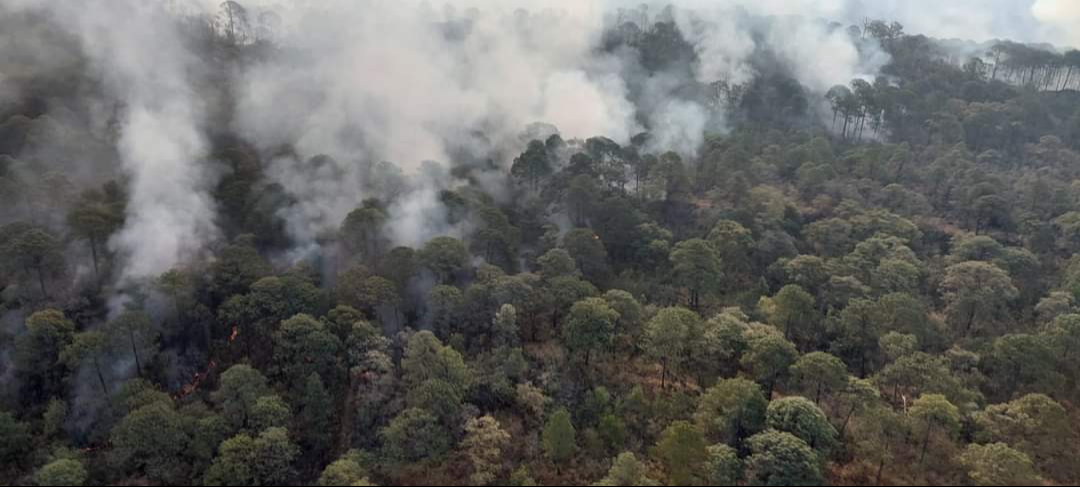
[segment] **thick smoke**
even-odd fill
[[[216,234],[214,205],[208,191],[213,176],[202,159],[207,148],[200,127],[202,108],[189,82],[200,61],[188,51],[176,28],[176,20],[156,3],[133,0],[52,0],[40,3],[22,0],[3,0],[13,8],[44,9],[55,21],[77,37],[93,71],[104,81],[108,96],[119,103],[119,136],[117,142],[122,169],[129,182],[130,205],[126,225],[109,244],[124,260],[122,280],[154,276],[197,254]]]
[[[698,58],[688,71],[643,69],[636,55],[602,49],[605,30],[616,27],[613,12],[639,9],[640,1],[460,0],[446,3],[394,0],[348,1],[246,0],[250,23],[241,42],[271,38],[280,49],[238,69],[231,91],[236,97],[234,128],[269,161],[268,173],[296,202],[280,214],[299,249],[314,249],[365,198],[382,198],[391,215],[390,235],[396,243],[416,245],[436,235],[463,232],[447,223],[438,194],[459,184],[448,168],[480,168],[468,176],[500,195],[510,163],[528,141],[520,135],[528,125],[538,121],[557,127],[565,139],[603,136],[624,144],[640,131],[650,131],[648,151],[674,150],[692,159],[707,133],[726,131],[730,113],[716,100],[699,92],[687,93],[688,80],[705,87],[741,85],[761,74],[763,58],[800,82],[812,97],[854,78],[872,79],[887,60],[873,42],[851,35],[845,27],[872,17],[900,21],[911,31],[939,37],[1038,39],[1073,43],[1080,7],[1072,0],[679,0],[672,11],[654,3],[641,29],[667,14],[677,24]],[[46,9],[79,39],[88,59],[122,107],[118,147],[131,198],[128,224],[110,243],[124,257],[124,279],[155,275],[196,254],[217,236],[214,205],[208,191],[217,176],[204,159],[207,143],[200,126],[204,111],[190,81],[203,62],[189,53],[168,12],[212,16],[220,10],[219,0],[52,0],[0,0],[0,7]],[[12,86],[0,77],[0,95]],[[417,176],[426,161],[434,169]]]
[[[458,8],[433,9],[421,3],[383,2],[324,2],[316,7],[284,11],[286,30],[279,38],[285,54],[247,70],[241,83],[238,121],[240,132],[266,150],[291,144],[300,159],[288,158],[273,166],[273,175],[287,190],[300,192],[300,207],[286,212],[295,239],[306,243],[335,228],[363,197],[378,196],[360,191],[372,168],[382,161],[392,161],[408,175],[413,175],[424,161],[481,165],[494,153],[511,154],[520,147],[519,135],[527,124],[540,120],[556,125],[566,138],[603,135],[624,143],[639,130],[615,61],[594,50],[601,34],[600,19],[555,8],[527,13],[501,6],[496,2],[471,2]],[[406,219],[419,218],[434,199],[432,184],[421,182],[412,195],[419,200],[397,205]],[[407,230],[431,227],[407,219],[395,234],[398,241],[413,243],[434,236]],[[317,170],[302,162],[323,153],[330,167]]]
[[[1080,48],[1080,28],[1080,2],[1073,0],[1036,0],[1031,9],[1033,16],[1045,26],[1050,38],[1069,45],[1075,48]]]
[[[687,82],[679,72],[645,73],[636,59],[599,49],[605,29],[612,27],[617,2],[581,6],[581,2],[457,1],[440,8],[410,1],[330,2],[279,9],[285,28],[277,37],[283,53],[246,70],[238,88],[237,129],[266,153],[288,146],[294,154],[276,159],[270,173],[299,203],[284,212],[292,236],[305,248],[334,229],[363,198],[384,196],[370,191],[371,168],[389,160],[411,177],[425,160],[457,165],[493,164],[505,170],[527,142],[519,136],[526,126],[537,121],[556,126],[565,139],[604,136],[622,144],[644,129],[652,133],[650,148],[693,156],[708,131],[725,131],[725,114],[699,97],[674,96]],[[825,22],[789,8],[790,2],[768,3],[740,1],[692,12],[678,9],[677,22],[693,44],[701,61],[694,69],[697,82],[747,83],[756,74],[750,60],[765,44],[813,93],[824,93],[831,85],[874,75],[885,59],[877,58],[870,62],[843,30],[829,30]],[[416,178],[399,194],[391,194],[392,237],[400,244],[414,244],[450,230],[437,224],[437,190],[454,187],[453,182]],[[764,20],[762,16],[781,13],[787,17]],[[639,26],[648,30],[655,17]],[[265,7],[251,3],[249,11]]]

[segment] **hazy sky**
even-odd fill
[[[526,8],[533,10],[552,8],[571,11],[578,15],[597,17],[607,8],[615,6],[634,7],[643,3],[672,3],[679,6],[710,9],[740,6],[756,12],[789,15],[799,14],[855,23],[866,17],[896,20],[904,24],[910,32],[945,38],[960,38],[980,41],[996,38],[1007,38],[1029,42],[1047,42],[1080,47],[1080,0],[752,0],[676,0],[653,2],[638,0],[426,0],[427,4],[437,9],[447,5],[463,8],[474,7]],[[248,0],[240,3],[247,5],[273,6],[285,11],[296,5],[319,6],[322,2],[315,0]],[[213,8],[220,0],[172,0],[181,3],[202,3]],[[356,4],[380,4],[387,0],[362,0]],[[396,3],[410,0],[391,0]],[[412,0],[419,4],[423,0]]]

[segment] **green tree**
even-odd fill
[[[0,460],[4,465],[19,466],[29,453],[30,453],[25,446],[31,443],[33,438],[30,429],[29,425],[18,421],[12,414],[5,412],[0,412],[0,440]]]
[[[464,296],[458,288],[444,285],[434,286],[429,295],[428,304],[428,312],[431,317],[433,327],[437,335],[446,339],[459,328],[464,302]]]
[[[670,368],[682,372],[690,349],[690,341],[701,324],[701,318],[692,311],[681,307],[661,309],[646,325],[644,331],[644,347],[647,354],[661,363],[662,369],[662,388],[666,386],[666,379]]]
[[[422,409],[410,408],[400,413],[384,428],[380,431],[379,435],[382,440],[384,453],[388,459],[397,462],[413,462],[428,458],[439,457],[448,451],[451,445],[451,440],[445,429],[439,422],[437,417]]]
[[[1029,456],[1043,472],[1056,479],[1064,479],[1076,473],[1075,463],[1071,454],[1069,444],[1074,441],[1069,414],[1063,406],[1046,395],[1040,394],[1029,394],[1007,403],[987,406],[984,411],[975,414],[975,423],[979,431],[975,438],[989,442],[1006,443]]]
[[[287,430],[280,428],[272,428],[261,432],[254,442],[254,448],[255,454],[253,462],[255,477],[259,484],[266,485],[288,485],[295,475],[293,464],[300,453],[300,449],[291,442]]]
[[[611,344],[616,324],[619,319],[619,314],[609,306],[605,300],[600,298],[588,298],[573,305],[563,329],[563,341],[570,350],[579,353],[583,351],[585,355],[584,360],[585,366],[589,367],[592,352],[606,350]]]
[[[707,448],[708,456],[705,467],[706,474],[705,479],[707,485],[714,486],[734,486],[742,479],[743,473],[743,466],[736,450],[730,446],[723,444],[717,444]]]
[[[247,237],[236,239],[235,243],[227,246],[220,252],[210,269],[211,281],[209,285],[211,292],[221,300],[225,300],[232,296],[245,294],[251,285],[272,273],[272,268],[268,261],[260,255]]]
[[[42,434],[47,439],[54,438],[58,436],[62,433],[69,411],[67,403],[59,399],[52,399],[49,403],[42,417]]]
[[[701,303],[701,296],[709,294],[718,287],[722,277],[721,260],[717,253],[707,241],[699,239],[694,239],[681,242],[676,245],[670,256],[673,266],[674,275],[677,281],[689,291],[689,306],[694,310],[700,309]]]
[[[794,344],[787,340],[771,327],[761,325],[750,329],[744,334],[748,347],[740,362],[753,378],[764,386],[766,398],[771,398],[774,388],[786,375],[798,357],[798,352]]]
[[[960,336],[966,337],[978,329],[984,329],[1002,319],[1008,303],[1018,297],[1018,291],[1013,285],[1009,276],[1005,271],[992,264],[981,262],[964,262],[947,268],[940,287],[946,304],[949,323]]]
[[[341,371],[338,354],[342,347],[340,339],[326,328],[326,324],[306,314],[300,314],[282,322],[280,328],[274,335],[274,366],[272,370],[295,392],[306,386],[306,382],[313,373],[326,378],[332,383],[336,383]]]
[[[404,382],[411,387],[416,387],[429,380],[436,379],[451,385],[459,394],[464,394],[471,384],[471,375],[460,353],[453,349],[443,345],[432,333],[425,331],[421,331],[411,336],[408,340],[401,362]]]
[[[694,419],[709,440],[732,445],[762,430],[765,424],[766,409],[768,404],[759,385],[743,378],[723,380],[707,390],[699,403]]]
[[[158,350],[158,341],[160,334],[156,329],[149,315],[140,311],[129,311],[120,315],[110,322],[108,326],[108,332],[117,349],[130,351],[135,364],[138,375],[142,378],[143,372],[142,359],[151,358]]]
[[[123,418],[113,429],[110,437],[114,453],[122,463],[135,471],[140,471],[155,481],[170,484],[181,482],[187,474],[188,467],[185,457],[192,439],[187,430],[184,418],[168,402],[158,401],[136,409]]]
[[[640,335],[644,314],[643,305],[629,292],[621,290],[609,290],[602,296],[608,305],[619,314],[616,329],[616,334],[624,334],[632,337],[636,337]]]
[[[800,384],[803,390],[811,393],[814,398],[814,402],[820,405],[823,395],[830,396],[848,385],[848,376],[847,366],[838,358],[825,352],[812,352],[799,358],[791,367],[791,374],[795,384]]]
[[[121,228],[124,221],[122,209],[104,193],[96,190],[90,190],[83,193],[67,214],[67,223],[73,234],[89,244],[95,275],[100,280],[100,258],[106,244],[112,234]]]
[[[768,428],[779,431],[790,433],[801,439],[824,456],[836,445],[837,433],[822,410],[812,402],[802,397],[793,396],[774,400],[769,404],[766,414],[766,423]]]
[[[30,229],[16,236],[9,241],[2,253],[8,257],[19,268],[27,273],[35,276],[43,299],[49,297],[46,285],[47,278],[63,269],[64,263],[60,242],[52,235],[44,230],[36,229]]]
[[[107,359],[110,348],[106,334],[99,330],[93,330],[76,334],[71,344],[66,346],[59,359],[69,367],[74,369],[85,363],[92,366],[101,389],[103,397],[109,397],[109,390],[102,367],[102,362]]]
[[[363,206],[349,213],[341,225],[339,236],[346,249],[354,255],[358,256],[365,262],[374,262],[382,253],[384,246],[382,233],[388,219],[387,215],[375,199],[363,202]]]
[[[428,242],[418,253],[421,264],[432,272],[445,284],[451,283],[456,273],[462,270],[468,261],[469,257],[468,251],[465,246],[460,240],[449,237],[438,237]]]
[[[835,338],[830,345],[831,351],[844,359],[860,377],[864,377],[872,371],[880,355],[878,345],[884,324],[881,316],[882,312],[877,303],[866,299],[855,299],[848,302],[847,306],[837,313],[830,316],[828,329]]]
[[[349,456],[345,456],[328,465],[323,471],[318,480],[317,485],[321,487],[347,487],[355,485],[362,482],[370,484],[367,480],[367,473],[359,463]]]
[[[920,457],[920,463],[924,462],[932,434],[936,430],[941,430],[945,433],[951,435],[960,429],[960,414],[958,409],[941,394],[928,394],[922,396],[913,403],[909,411],[910,415],[924,424]]]
[[[51,462],[40,468],[34,476],[35,483],[40,486],[83,486],[87,479],[88,474],[82,463],[73,459],[60,459]]]
[[[275,394],[258,398],[255,403],[250,412],[250,417],[251,431],[258,432],[275,427],[286,427],[292,418],[292,412],[287,403]]]
[[[556,464],[557,469],[561,472],[561,468],[571,459],[576,449],[576,431],[571,421],[569,412],[565,409],[559,409],[549,418],[543,430],[542,435],[543,448],[547,457]]]
[[[565,276],[574,277],[578,276],[579,272],[577,268],[577,264],[572,256],[564,249],[557,248],[549,251],[542,256],[538,258],[537,262],[541,276],[546,279],[552,279]]]
[[[260,398],[270,394],[270,390],[265,377],[257,370],[246,364],[237,364],[228,369],[221,375],[219,389],[210,395],[212,400],[220,405],[223,415],[235,431],[253,427],[253,411]]]
[[[262,432],[258,437],[253,438],[245,434],[238,435],[222,442],[217,456],[205,475],[204,484],[210,486],[251,485],[287,485],[295,474],[293,463],[300,452],[298,447],[292,444],[285,429],[279,428],[272,428]]]
[[[609,279],[610,269],[608,261],[608,253],[604,244],[596,233],[591,230],[583,228],[579,228],[569,231],[563,238],[564,248],[574,259],[578,268],[589,282],[603,284]]]
[[[542,179],[548,176],[553,172],[546,145],[539,140],[533,140],[528,145],[527,150],[515,159],[511,168],[511,173],[515,178],[520,180],[529,184],[533,191],[537,191]]]
[[[336,410],[333,397],[327,389],[318,373],[314,372],[308,376],[302,394],[296,402],[298,413],[296,418],[299,425],[300,436],[300,445],[305,453],[313,458],[319,459],[324,457],[334,445],[337,428],[335,422]]]
[[[601,487],[609,487],[658,486],[661,484],[647,476],[647,468],[633,453],[625,452],[619,455],[614,459],[606,477],[594,485]]]
[[[63,352],[73,343],[75,332],[75,324],[60,311],[47,309],[35,313],[25,320],[26,332],[15,339],[14,356],[14,370],[21,381],[20,398],[28,404],[41,404],[53,397],[63,396],[64,390],[63,381],[69,371],[63,361]]]
[[[655,448],[656,455],[666,467],[672,485],[695,485],[698,473],[709,459],[706,441],[702,430],[693,424],[685,421],[675,421],[663,431]]]
[[[768,318],[768,322],[783,331],[785,337],[798,343],[808,349],[812,349],[821,337],[820,332],[817,328],[818,314],[814,297],[797,285],[787,285],[771,298],[762,298],[759,307]]]
[[[816,453],[802,440],[791,434],[773,430],[769,430],[752,437],[747,441],[752,454],[746,460],[748,485],[773,486],[806,486],[823,485],[824,479],[821,462]]]
[[[967,471],[968,476],[975,485],[984,486],[1018,486],[1039,485],[1043,484],[1028,456],[1002,443],[994,443],[986,445],[973,444],[968,446],[958,458],[959,462]]]
[[[909,422],[903,416],[887,406],[875,406],[864,412],[855,423],[852,437],[854,441],[851,447],[857,456],[872,464],[877,466],[875,485],[883,485],[882,481],[886,467],[893,464],[904,444],[908,440],[910,432]]]
[[[1029,393],[1033,392],[1051,394],[1061,390],[1065,384],[1065,378],[1058,372],[1056,355],[1047,337],[1038,335],[1010,334],[994,340],[989,353],[984,358],[984,368],[995,378],[994,387],[1000,397],[1006,398],[1018,393]]]
[[[722,220],[717,222],[709,234],[708,239],[720,260],[722,271],[729,276],[736,276],[743,280],[747,277],[752,269],[751,251],[756,246],[751,231],[739,223],[731,220]]]

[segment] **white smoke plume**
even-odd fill
[[[203,161],[206,145],[199,127],[203,109],[188,80],[199,61],[187,50],[175,27],[175,19],[156,3],[133,0],[52,0],[45,2],[22,0],[1,0],[10,8],[43,9],[58,23],[77,36],[94,72],[104,81],[108,94],[119,103],[120,123],[118,145],[123,173],[128,177],[130,201],[126,225],[109,244],[124,260],[122,280],[155,276],[200,252],[207,243],[217,235],[214,206],[207,189],[214,176]]]
[[[389,205],[394,240],[414,245],[436,234],[456,231],[431,221],[438,219],[438,192],[457,186],[450,175],[437,183],[415,176],[423,161],[506,169],[526,142],[519,135],[530,123],[543,122],[557,127],[565,139],[605,136],[623,144],[645,128],[652,132],[649,150],[674,150],[692,157],[708,131],[724,131],[726,113],[694,96],[681,96],[673,73],[641,74],[630,66],[634,61],[598,48],[614,10],[639,8],[640,0],[459,0],[443,3],[412,0],[245,0],[253,23],[261,23],[260,12],[273,11],[281,21],[273,37],[281,49],[241,68],[231,92],[237,97],[233,127],[270,161],[268,174],[298,201],[281,215],[298,246],[309,247],[328,234],[366,197],[382,197]],[[0,0],[0,5],[47,9],[81,38],[87,54],[124,106],[120,148],[132,200],[128,226],[111,243],[125,258],[125,277],[152,276],[195,254],[216,237],[215,209],[207,190],[217,176],[203,160],[207,146],[199,126],[204,111],[188,80],[200,62],[188,52],[165,11],[212,16],[220,9],[219,0],[51,0]],[[677,0],[674,19],[700,59],[692,70],[697,82],[742,84],[756,76],[754,56],[764,50],[814,95],[855,78],[871,79],[887,60],[873,46],[850,35],[844,27],[870,17],[901,21],[913,32],[943,37],[1034,39],[1044,34],[1057,41],[1071,35],[1080,7],[1070,0]],[[391,161],[404,172],[392,175],[382,161]],[[484,181],[497,188],[501,179],[483,174]],[[665,2],[650,7],[654,22]],[[388,176],[402,185],[384,185]]]
[[[284,11],[286,30],[279,38],[286,54],[248,69],[241,83],[238,116],[238,130],[265,150],[292,144],[301,161],[325,153],[337,163],[333,172],[315,173],[295,164],[274,165],[273,176],[286,188],[320,188],[303,194],[302,210],[289,210],[289,227],[298,241],[306,243],[337,226],[365,195],[359,189],[365,167],[391,160],[411,176],[424,160],[447,162],[454,158],[475,158],[478,164],[494,150],[505,148],[508,155],[519,148],[518,136],[527,124],[541,120],[557,126],[566,138],[604,135],[623,143],[639,130],[614,61],[596,53],[602,19],[579,8],[546,8],[525,13],[510,7],[513,2],[465,2],[440,10],[409,1],[333,2]],[[430,191],[417,191],[419,201],[394,205],[405,214],[401,229],[427,227],[408,220],[435,200]],[[403,230],[395,232],[399,241],[412,243],[425,236]]]

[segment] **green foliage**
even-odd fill
[[[676,421],[663,431],[654,450],[656,455],[665,467],[673,485],[695,485],[698,473],[709,459],[706,441],[701,429],[691,423],[683,421]]]
[[[1000,442],[986,445],[973,444],[968,446],[958,459],[960,464],[967,470],[969,478],[976,485],[984,486],[1029,485],[1041,485],[1042,483],[1035,470],[1031,460],[1024,454]]]
[[[188,450],[191,440],[184,419],[173,407],[171,403],[160,401],[136,409],[123,418],[113,429],[110,437],[114,453],[118,461],[133,471],[142,471],[150,478],[163,483],[176,483],[182,481],[188,473],[189,466],[185,460],[185,454]]]
[[[346,487],[351,486],[366,479],[366,472],[355,460],[346,457],[329,464],[323,471],[319,478],[318,483],[319,487]]]
[[[814,352],[801,356],[791,367],[791,374],[794,382],[801,385],[803,390],[811,393],[815,402],[820,404],[823,397],[829,397],[847,385],[849,376],[846,366],[838,357],[822,352]]]
[[[449,283],[456,273],[460,271],[468,260],[468,251],[462,241],[449,237],[437,237],[426,244],[418,253],[419,261],[428,269],[441,279],[443,283]]]
[[[290,442],[287,431],[281,428],[270,428],[255,438],[242,434],[223,441],[219,449],[219,453],[206,473],[204,484],[210,486],[243,485],[285,485],[294,475],[293,461],[299,456],[299,448]]]
[[[88,474],[82,463],[76,460],[68,459],[61,459],[49,463],[40,468],[34,476],[35,483],[40,486],[83,486],[87,479]]]
[[[805,486],[822,485],[824,481],[821,462],[817,455],[804,441],[791,434],[773,430],[769,430],[747,439],[751,454],[746,460],[747,481],[749,485],[772,486]]]
[[[561,466],[569,461],[577,448],[576,431],[571,421],[569,412],[565,409],[559,409],[549,418],[542,432],[542,440],[544,451],[547,457],[557,465]]]
[[[659,311],[646,325],[644,331],[644,349],[649,355],[660,362],[662,367],[662,383],[666,383],[666,379],[669,369],[680,372],[684,371],[692,341],[698,333],[701,323],[700,317],[694,312],[684,308],[666,308]]]
[[[439,422],[437,417],[425,410],[413,408],[404,411],[398,415],[384,428],[379,433],[383,446],[383,453],[387,459],[396,462],[412,462],[440,456],[447,452],[451,446],[449,434]]]
[[[234,430],[252,427],[253,413],[259,399],[269,394],[269,389],[266,378],[260,372],[247,365],[241,364],[232,366],[222,374],[219,389],[212,394],[212,399],[220,405],[224,417],[232,426]]]
[[[5,465],[16,465],[21,463],[28,453],[25,447],[32,440],[31,431],[29,425],[18,421],[14,416],[9,413],[4,412],[0,414],[0,437],[3,441],[0,445],[0,457]]]
[[[265,430],[274,427],[286,427],[292,417],[292,413],[288,405],[278,395],[259,397],[250,411],[250,416],[251,430],[256,432]]]
[[[746,352],[741,359],[741,363],[744,369],[748,370],[753,378],[764,386],[766,398],[771,397],[773,389],[779,381],[786,377],[790,368],[798,358],[798,352],[794,344],[787,340],[773,329],[762,326],[748,329],[744,334],[748,346]]]
[[[709,440],[734,445],[764,428],[768,403],[758,385],[745,379],[729,379],[720,382],[706,391],[699,403],[694,419]]]
[[[678,243],[671,253],[670,257],[673,264],[673,270],[676,280],[689,290],[689,306],[694,309],[700,308],[702,295],[708,295],[717,288],[722,278],[722,268],[720,258],[715,250],[706,240],[694,239]]]
[[[197,181],[166,177],[148,194],[144,172],[115,164],[156,164],[130,151],[165,110],[140,110],[89,55],[54,9],[8,9],[0,17],[0,73],[0,396],[0,478],[7,484],[371,485],[369,474],[391,483],[566,484],[601,479],[599,485],[802,485],[830,481],[855,484],[1073,484],[1080,480],[1076,421],[1080,392],[1080,156],[1080,51],[997,40],[973,50],[880,20],[825,26],[830,42],[854,46],[857,57],[885,60],[880,75],[821,90],[798,65],[771,36],[754,37],[753,73],[711,83],[696,76],[712,55],[686,27],[715,24],[707,9],[629,7],[608,11],[582,71],[624,90],[643,131],[625,143],[570,127],[513,126],[521,118],[471,112],[457,124],[419,122],[378,134],[349,111],[359,104],[393,115],[398,99],[360,100],[328,120],[298,120],[322,136],[270,141],[253,136],[245,83],[221,83],[298,53],[275,11],[228,1],[205,17],[166,10],[128,18],[185,53],[181,92],[201,115],[192,134]],[[486,84],[475,85],[476,51],[505,55],[546,45],[543,36],[507,43],[487,27],[559,36],[566,20],[523,11],[501,24],[486,12],[445,10],[431,26],[435,39],[466,49],[443,58],[469,68],[447,79],[481,88],[463,104],[482,109]],[[743,12],[735,22],[750,32],[791,29],[790,43],[807,42],[800,21]],[[662,125],[673,109],[705,114],[706,137],[672,138]],[[544,101],[586,102],[597,93],[566,90],[568,80],[540,78]],[[379,162],[405,140],[442,160]],[[343,100],[321,95],[318,75],[270,96],[288,100],[299,84],[316,104]],[[168,205],[167,191],[194,189],[199,208]],[[178,248],[146,238],[150,229],[187,240]],[[262,80],[265,88],[295,78],[282,71]],[[100,117],[100,107],[121,107],[117,116]],[[424,136],[439,132],[434,151]]]
[[[624,452],[614,459],[606,477],[594,485],[602,487],[631,486],[657,486],[661,484],[647,476],[648,471],[645,465],[631,452]]]
[[[301,314],[285,320],[274,334],[274,372],[295,392],[299,392],[312,374],[317,374],[333,382],[337,381],[341,371],[337,356],[342,347],[340,339],[326,328],[325,324],[311,316]]]
[[[594,351],[606,349],[612,341],[616,324],[620,317],[619,313],[610,307],[604,299],[598,298],[588,298],[573,305],[567,320],[563,328],[563,341],[573,352],[578,353],[585,352],[585,365],[589,364],[591,355]]]
[[[464,362],[460,353],[449,347],[445,346],[430,332],[422,331],[411,336],[407,343],[401,365],[404,381],[414,387],[433,379],[440,380],[451,386],[460,394],[464,394],[471,384],[471,374]]]
[[[785,397],[771,402],[767,408],[766,417],[766,424],[769,429],[793,434],[825,457],[835,445],[837,440],[837,433],[822,410],[812,402],[802,397]]]
[[[708,457],[705,467],[706,474],[705,477],[706,484],[712,486],[734,486],[742,479],[743,473],[743,466],[736,450],[728,445],[720,444],[707,447]]]

